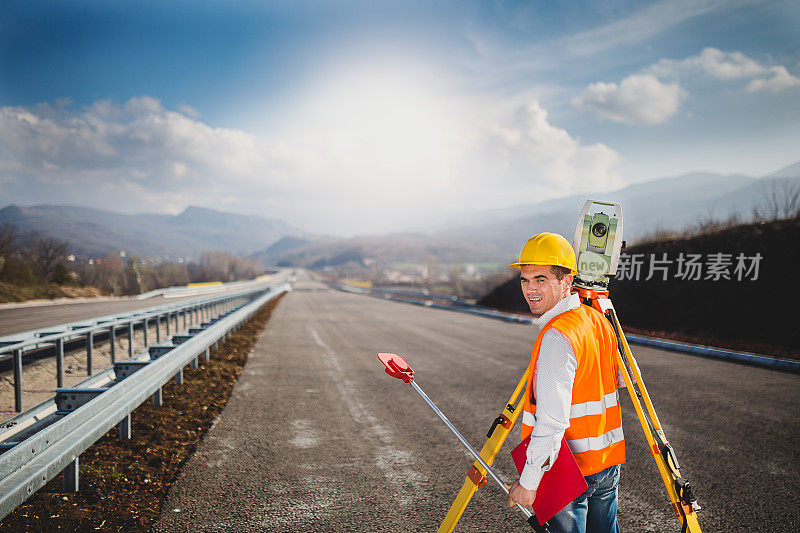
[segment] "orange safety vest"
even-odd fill
[[[552,328],[563,334],[570,342],[577,360],[577,366],[572,391],[569,429],[565,431],[565,438],[583,475],[588,476],[611,466],[625,463],[625,455],[620,406],[617,393],[616,337],[609,323],[599,311],[585,305],[557,315],[544,327],[537,338],[531,355],[530,370],[523,406],[523,416],[521,435],[523,441],[532,434],[535,411],[535,369],[544,333]]]

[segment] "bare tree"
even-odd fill
[[[37,261],[45,276],[49,276],[58,261],[62,260],[67,255],[68,245],[66,242],[53,238],[48,237],[46,238],[36,238],[34,242],[34,249]]]
[[[205,251],[201,255],[199,264],[200,268],[200,275],[204,278],[203,281],[221,281],[226,282],[252,278],[260,273],[258,265],[251,260],[237,257],[224,250]]]
[[[772,179],[762,182],[760,188],[761,196],[756,206],[753,210],[754,217],[758,220],[776,220],[790,218],[800,215],[800,179],[793,179]]]
[[[451,265],[450,272],[450,280],[452,287],[452,295],[460,299],[463,295],[462,279],[461,278],[462,265],[460,262]]]
[[[18,233],[16,226],[6,222],[0,227],[0,270],[1,272],[8,257],[15,251]]]
[[[18,234],[17,227],[7,222],[5,222],[0,228],[0,257],[6,257],[15,251]]]
[[[163,263],[156,268],[156,282],[159,287],[165,287],[188,284],[190,281],[187,264]]]
[[[114,295],[122,294],[125,282],[124,271],[124,266],[117,254],[110,252],[104,259],[100,260],[96,268],[97,274],[97,280],[102,288]]]

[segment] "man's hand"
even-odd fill
[[[535,500],[536,494],[536,490],[528,490],[519,484],[519,480],[516,480],[509,488],[509,496],[508,494],[509,507],[514,507],[516,502],[523,506],[531,506]]]

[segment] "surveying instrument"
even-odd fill
[[[700,508],[693,495],[691,485],[681,475],[676,454],[666,437],[649,396],[640,372],[621,327],[609,296],[608,287],[610,279],[616,272],[623,243],[622,238],[623,231],[622,210],[620,204],[587,200],[580,214],[573,241],[578,271],[573,284],[573,291],[578,293],[582,303],[599,311],[610,321],[617,338],[617,364],[646,437],[649,448],[663,481],[682,532],[697,533],[701,531],[696,512]],[[452,532],[476,490],[486,484],[486,464],[490,467],[522,411],[521,394],[528,380],[529,368],[522,377],[502,412],[493,422],[487,434],[487,440],[480,452],[480,461],[476,460],[470,469],[460,491],[437,532]]]

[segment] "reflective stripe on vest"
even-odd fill
[[[607,409],[619,405],[617,391],[605,395],[600,401],[592,401],[571,405],[570,414],[570,422],[573,419],[591,415],[602,415]],[[522,416],[522,424],[529,426],[535,426],[535,413],[524,410]]]
[[[535,418],[535,417],[534,413],[530,412],[531,411],[524,410],[522,416],[522,424],[529,426],[534,426]]]
[[[601,450],[611,445],[624,440],[623,432],[621,427],[611,430],[599,436],[572,440],[567,441],[570,448],[573,453],[582,453],[594,450]]]
[[[590,401],[571,405],[570,414],[570,419],[591,415],[601,415],[606,409],[618,405],[618,400],[617,391],[604,395],[600,401]]]

